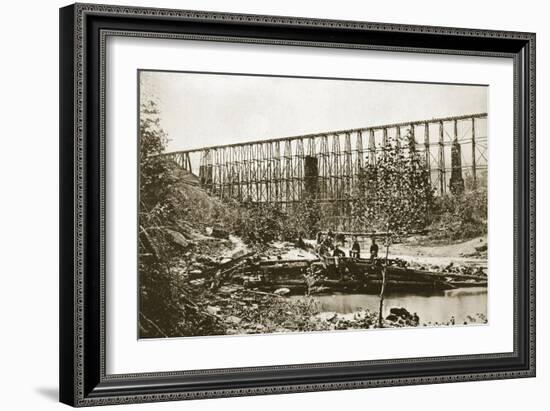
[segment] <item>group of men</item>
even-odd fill
[[[339,246],[337,241],[335,241],[335,237],[333,232],[329,230],[325,236],[321,231],[317,235],[316,242],[317,244],[316,249],[319,255],[327,257],[331,256],[334,257],[346,257],[345,253]],[[352,238],[352,245],[349,253],[349,257],[354,258],[360,258],[361,248],[357,237],[355,234]],[[372,261],[378,257],[378,246],[373,236],[370,248],[370,257]]]

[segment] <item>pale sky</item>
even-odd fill
[[[168,134],[170,140],[167,151],[185,150],[210,146],[338,130],[373,126],[391,123],[424,120],[441,117],[487,112],[487,86],[451,85],[353,80],[348,81],[336,80],[216,74],[156,72],[141,72],[140,85],[141,101],[153,100],[158,103],[161,113],[161,126]]]

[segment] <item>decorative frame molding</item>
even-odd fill
[[[84,406],[343,389],[529,377],[535,376],[535,34],[531,33],[269,16],[86,4],[77,4],[60,9],[60,232],[61,236],[60,269],[60,401],[75,406]],[[242,368],[215,370],[112,375],[105,374],[105,267],[104,262],[105,206],[105,151],[105,49],[107,36],[145,37],[359,49],[511,58],[514,62],[514,350],[510,353],[337,363]],[[260,375],[265,382],[257,382]]]

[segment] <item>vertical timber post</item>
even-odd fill
[[[248,181],[249,177],[248,174],[247,159],[248,145],[243,145],[241,148],[241,170],[242,192],[242,196],[241,201],[243,201],[249,196]]]
[[[401,128],[402,127],[398,126],[396,128],[396,148],[399,150],[401,147]]]
[[[383,141],[382,139],[383,155],[384,159],[386,159],[387,155],[388,136],[387,128],[383,128]]]
[[[308,140],[307,154],[304,158],[304,194],[302,199],[317,201],[318,199],[318,186],[319,166],[319,162],[315,152],[315,142],[313,137],[309,137]]]
[[[444,144],[444,128],[443,121],[439,121],[439,154],[438,158],[439,178],[439,187],[440,195],[444,195],[446,191],[445,170]]]
[[[345,135],[344,146],[344,171],[345,177],[344,200],[342,206],[344,218],[343,221],[344,226],[343,227],[345,230],[349,229],[351,206],[351,202],[352,176],[353,172],[351,139],[350,133],[346,131]]]
[[[369,158],[369,164],[374,166],[376,163],[376,155],[375,140],[375,136],[374,129],[370,129],[369,132],[368,148]]]
[[[285,155],[284,153],[285,161],[285,201],[288,205],[292,199],[292,191],[291,186],[292,182],[291,177],[292,179],[292,148],[289,140],[285,140]]]
[[[356,138],[356,156],[354,165],[353,180],[353,186],[355,190],[360,183],[361,173],[362,173],[364,161],[363,157],[364,153],[363,151],[363,147],[362,130],[358,130]],[[359,193],[355,192],[353,193],[356,195]]]
[[[226,179],[225,181],[225,148],[220,148],[219,152],[220,158],[220,192],[221,194],[220,196],[223,200],[224,196]]]
[[[431,175],[430,154],[430,142],[429,127],[429,123],[426,122],[424,125],[425,129],[424,130],[424,138],[425,160],[425,165],[427,169],[430,186],[431,188]]]
[[[476,144],[475,121],[475,117],[472,117],[471,122],[472,120],[471,128],[472,126],[472,131],[471,135],[472,135],[471,143],[472,167],[473,189],[475,190],[477,187],[476,161]]]
[[[280,142],[276,141],[274,144],[274,167],[275,189],[275,199],[278,205],[280,205],[281,199],[281,173],[280,150]]]
[[[296,200],[301,202],[303,193],[304,179],[304,145],[303,138],[298,138],[296,146],[296,154],[295,152],[296,160],[294,172],[295,174],[296,190],[297,196]]]
[[[234,197],[234,189],[235,185],[234,180],[234,148],[229,146],[228,151],[228,197],[231,199],[235,198]]]
[[[337,172],[337,168],[335,168],[336,161],[334,149],[334,135],[330,135],[332,136],[327,136],[327,149],[328,169],[327,182],[328,180],[330,205],[331,206],[335,203],[331,202],[336,198],[337,192],[337,183],[335,177]],[[328,214],[332,218],[332,211]],[[333,221],[331,219],[328,221]]]
[[[272,163],[272,147],[273,143],[268,141],[265,145],[264,153],[266,160],[265,180],[266,192],[266,202],[271,204],[272,200],[272,185],[273,181],[272,168],[273,164]]]
[[[341,213],[340,211],[341,207],[341,181],[342,173],[340,161],[341,154],[340,147],[340,138],[338,134],[333,134],[333,157],[334,161],[333,166],[333,174],[332,174],[334,181],[333,187],[334,189],[334,198],[336,206],[336,219],[339,224]]]
[[[408,137],[409,138],[408,145],[410,151],[415,151],[416,149],[415,130],[415,126],[414,124],[410,124],[410,131]]]
[[[356,144],[357,154],[356,165],[357,169],[356,170],[356,174],[359,175],[363,167],[364,161],[363,157],[364,153],[363,148],[363,142],[362,133],[360,129],[357,134],[357,139]]]
[[[235,147],[236,157],[236,171],[238,184],[237,188],[238,196],[238,201],[242,203],[243,193],[243,155],[242,157],[243,152],[242,151],[243,147],[241,146],[237,146],[239,147]]]
[[[243,147],[243,160],[244,170],[245,194],[244,198],[246,201],[250,199],[251,193],[250,180],[251,176],[250,171],[250,145],[246,145],[244,146]]]
[[[186,161],[186,166],[183,168],[191,172],[192,172],[192,168],[191,164],[190,155],[188,151],[185,155]]]
[[[458,195],[463,193],[464,189],[464,181],[462,175],[462,161],[461,146],[458,140],[458,120],[454,118],[453,123],[453,139],[451,147],[451,168],[450,189],[453,195]]]
[[[327,141],[328,137],[326,135],[322,135],[320,138],[319,156],[321,160],[320,163],[320,168],[319,175],[321,179],[320,184],[320,190],[319,199],[323,200],[330,197],[329,192],[329,188],[328,179],[330,175],[329,171],[328,162],[328,145]]]

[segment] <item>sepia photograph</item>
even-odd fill
[[[32,133],[42,147],[39,158],[58,159],[59,179],[48,184],[23,184],[26,196],[42,198],[34,188],[57,198],[45,203],[59,209],[56,217],[39,220],[58,222],[59,252],[45,250],[59,270],[59,283],[35,269],[44,286],[36,297],[42,308],[28,307],[31,318],[43,311],[45,332],[22,333],[30,343],[54,330],[43,298],[58,295],[58,331],[39,352],[57,349],[59,401],[74,407],[207,400],[215,409],[222,398],[242,409],[239,396],[247,399],[252,409],[305,399],[309,408],[333,410],[346,402],[389,408],[439,409],[450,397],[458,410],[470,406],[480,390],[493,389],[482,406],[493,406],[504,384],[515,384],[507,399],[521,407],[541,386],[536,370],[536,43],[542,19],[494,17],[494,7],[474,13],[469,8],[437,13],[438,6],[374,4],[323,9],[207,6],[205,10],[134,5],[74,4],[59,8],[58,115],[36,111],[59,129],[59,144],[53,146],[42,131]],[[28,236],[16,217],[14,239]],[[32,183],[41,174],[24,165]],[[522,379],[523,395],[517,395],[517,384],[509,379]],[[406,386],[407,396],[386,395]]]
[[[300,77],[252,74],[142,70],[138,72],[139,151],[138,260],[138,339],[258,334],[487,325],[490,320],[487,307],[488,265],[487,211],[488,187],[488,86],[483,84],[449,84],[338,78]]]

